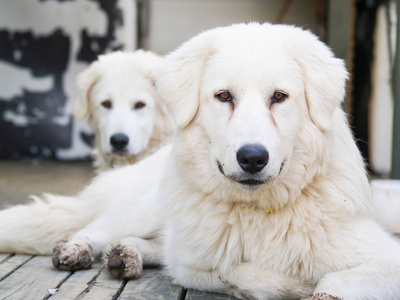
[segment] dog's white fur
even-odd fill
[[[164,103],[160,98],[155,89],[155,70],[162,61],[161,57],[149,51],[138,50],[134,52],[118,52],[102,55],[77,77],[77,84],[79,96],[74,103],[74,113],[76,117],[82,118],[89,114],[90,125],[94,128],[96,148],[94,152],[95,160],[94,164],[98,172],[117,166],[132,164],[146,157],[171,141],[175,127],[172,119]],[[113,147],[110,141],[113,134],[123,134],[130,139],[127,145],[121,152]],[[105,101],[109,101],[112,105],[108,108],[101,105]],[[135,109],[135,104],[140,103],[145,105]]]
[[[350,299],[397,299],[400,294],[400,244],[372,219],[370,190],[363,163],[340,105],[344,95],[346,72],[342,61],[334,58],[331,51],[309,32],[290,26],[263,24],[244,24],[207,31],[190,40],[168,56],[160,69],[157,81],[158,91],[167,102],[179,128],[175,143],[135,165],[113,170],[99,176],[83,191],[68,203],[58,197],[50,196],[47,204],[38,199],[36,204],[11,208],[0,213],[0,251],[43,252],[55,242],[72,235],[69,241],[61,244],[53,260],[68,267],[79,264],[79,247],[96,257],[108,243],[113,242],[106,257],[109,269],[115,277],[137,277],[143,263],[163,262],[175,282],[186,287],[228,293],[248,299],[296,299],[315,293],[314,299],[322,299],[324,293]],[[244,172],[238,164],[236,151],[245,144],[260,144],[269,150],[269,161],[262,171],[252,174]],[[117,258],[124,262],[125,267],[117,276],[109,262]],[[215,95],[222,91],[230,91],[234,102],[222,103]],[[273,103],[272,98],[277,90],[289,95],[282,103]],[[157,237],[161,228],[163,232],[163,254]],[[259,180],[264,184],[250,185],[246,180]]]

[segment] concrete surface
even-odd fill
[[[0,161],[0,209],[8,206],[12,204],[27,203],[29,195],[39,195],[43,193],[55,193],[65,195],[72,195],[78,192],[90,182],[93,175],[93,169],[90,162],[64,162],[42,161]]]

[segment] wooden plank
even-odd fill
[[[222,294],[205,292],[191,289],[190,288],[187,292],[185,300],[235,300],[238,298],[231,296]]]
[[[10,257],[12,256],[12,254],[0,253],[0,264],[5,260]]]
[[[178,300],[182,298],[183,288],[177,285],[172,284],[171,278],[167,276],[163,270],[155,269],[145,269],[141,277],[137,279],[129,281],[126,285],[118,300],[124,300],[133,299],[138,300],[143,299],[174,300]]]
[[[44,256],[38,256],[33,258],[10,275],[0,282],[0,299],[43,299],[48,293],[48,289],[56,288],[61,282],[70,276],[70,272],[58,271],[52,266],[50,257]]]
[[[8,256],[7,256],[0,265],[0,281],[1,281],[18,268],[29,260],[34,256],[28,255],[18,255],[14,256],[10,255]],[[1,261],[1,256],[0,259]]]
[[[95,282],[96,278],[102,270],[102,264],[93,266],[90,270],[77,271],[62,284],[56,293],[52,295],[49,299],[54,300],[68,300],[79,299],[84,297],[90,290],[93,286]]]
[[[85,294],[83,299],[88,300],[86,299],[99,300],[105,299],[109,300],[114,299],[118,296],[125,285],[125,281],[114,279],[107,271],[102,271],[97,278],[89,292]]]

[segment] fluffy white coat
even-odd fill
[[[175,282],[189,288],[228,293],[245,299],[297,299],[315,293],[308,299],[322,299],[324,293],[346,299],[398,299],[400,292],[400,244],[373,220],[370,190],[362,158],[356,146],[340,104],[344,96],[346,72],[342,61],[333,57],[332,52],[311,33],[291,26],[264,24],[242,24],[208,31],[190,40],[168,56],[160,68],[157,80],[158,91],[167,102],[179,129],[174,143],[135,165],[108,172],[100,176],[75,198],[67,203],[58,197],[50,197],[47,204],[40,201],[33,205],[16,207],[0,212],[0,251],[43,251],[66,236],[71,239],[57,248],[53,261],[69,268],[80,265],[78,255],[83,248],[89,257],[99,255],[106,245],[114,241],[108,249],[105,262],[113,276],[133,278],[140,275],[142,264],[162,261]],[[242,146],[258,144],[269,151],[268,163],[261,171],[252,174],[245,172],[238,162],[237,152]],[[223,92],[229,92],[229,102],[221,98]],[[115,268],[115,261],[121,262],[122,269]],[[287,95],[281,99],[276,92]],[[157,238],[162,231],[162,242]]]

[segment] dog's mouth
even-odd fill
[[[259,175],[242,174],[240,175],[226,175],[222,164],[217,159],[217,164],[218,168],[222,175],[223,175],[227,178],[240,184],[245,187],[252,189],[256,188],[272,180],[274,178],[268,177],[266,178]],[[284,166],[285,162],[282,162],[278,175],[281,173]]]
[[[130,151],[127,149],[123,150],[119,150],[113,149],[112,150],[107,152],[106,155],[107,155],[111,157],[119,157],[124,158],[135,157],[141,154],[139,151],[139,153]]]
[[[244,180],[237,180],[237,182],[243,185],[247,186],[251,186],[253,187],[258,186],[265,183],[266,181],[259,180],[255,179],[248,179]]]
[[[217,159],[217,165],[219,170],[225,177],[242,185],[246,187],[248,187],[252,188],[257,187],[269,181],[269,179],[266,179],[256,175],[257,176],[251,175],[226,175],[223,168],[222,164]]]
[[[113,155],[126,156],[131,155],[126,149],[122,150],[112,149],[112,153]]]

